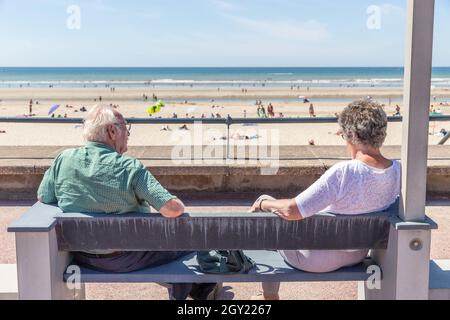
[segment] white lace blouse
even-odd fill
[[[303,217],[306,218],[322,212],[327,212],[337,214],[362,214],[385,210],[396,201],[400,193],[401,175],[401,167],[399,162],[393,160],[393,165],[386,169],[379,169],[371,167],[357,160],[338,163],[330,169],[314,184],[296,198],[297,205]],[[361,262],[368,255],[368,250],[292,250],[279,252],[289,264],[298,269],[310,272],[330,272],[345,266],[350,266]]]
[[[358,160],[354,160],[340,163],[334,166],[326,172],[323,176],[304,192],[299,195],[296,199],[298,207],[303,217],[306,218],[322,212],[327,212],[337,214],[362,214],[384,210],[394,203],[400,194],[401,172],[401,167],[399,161],[393,161],[393,165],[386,169],[379,169],[369,166]]]

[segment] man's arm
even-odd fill
[[[185,208],[183,203],[164,188],[148,170],[143,166],[138,172],[135,178],[134,187],[137,198],[148,203],[165,217],[170,218],[176,218],[180,216],[184,213]]]
[[[177,198],[170,200],[159,210],[162,215],[167,218],[176,218],[184,214],[185,208],[185,207],[182,201]]]
[[[39,201],[46,204],[52,204],[57,203],[57,198],[55,192],[54,170],[54,166],[52,165],[53,166],[49,168],[45,174],[43,179],[39,187],[37,194],[38,201]]]

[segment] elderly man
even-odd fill
[[[84,147],[67,150],[58,156],[51,167],[46,173],[38,191],[38,198],[41,202],[49,204],[56,203],[65,212],[75,212],[117,214],[133,212],[150,213],[150,205],[160,212],[166,218],[176,218],[184,213],[184,204],[164,188],[159,183],[139,160],[122,155],[127,151],[127,146],[130,130],[123,116],[114,108],[107,106],[96,106],[87,115],[84,125],[84,138],[88,141]],[[80,252],[74,253],[76,262],[93,269],[101,271],[122,273],[136,271],[144,268],[162,265],[177,259],[189,253],[187,252]],[[189,294],[194,299],[204,300],[214,298],[218,288],[217,284],[174,284],[169,286],[169,294],[171,299],[186,299]]]

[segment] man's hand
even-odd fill
[[[248,213],[252,213],[261,212],[260,209],[260,207],[261,201],[266,200],[276,200],[276,199],[268,195],[263,195],[258,198],[249,210]]]
[[[183,215],[185,208],[183,202],[177,198],[174,198],[166,203],[159,211],[164,217],[169,218],[176,218],[182,215]]]

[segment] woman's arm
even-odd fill
[[[294,199],[278,200],[272,197],[265,195],[261,196],[253,205],[249,212],[260,212],[262,211],[271,212],[288,221],[298,221],[312,216],[322,211],[335,202],[338,197],[339,191],[339,186],[342,180],[342,175],[340,171],[340,166],[335,166],[330,169],[318,180],[309,188]]]
[[[300,211],[296,203],[295,199],[287,199],[285,200],[263,200],[261,204],[261,209],[265,212],[271,212],[277,215],[281,218],[285,220],[292,221],[298,221],[303,219]]]
[[[277,215],[281,218],[285,220],[291,221],[295,221],[302,220],[303,218],[295,200],[293,199],[277,200],[271,197],[266,196],[262,196],[256,201],[250,210],[250,212],[269,212],[273,213]]]

